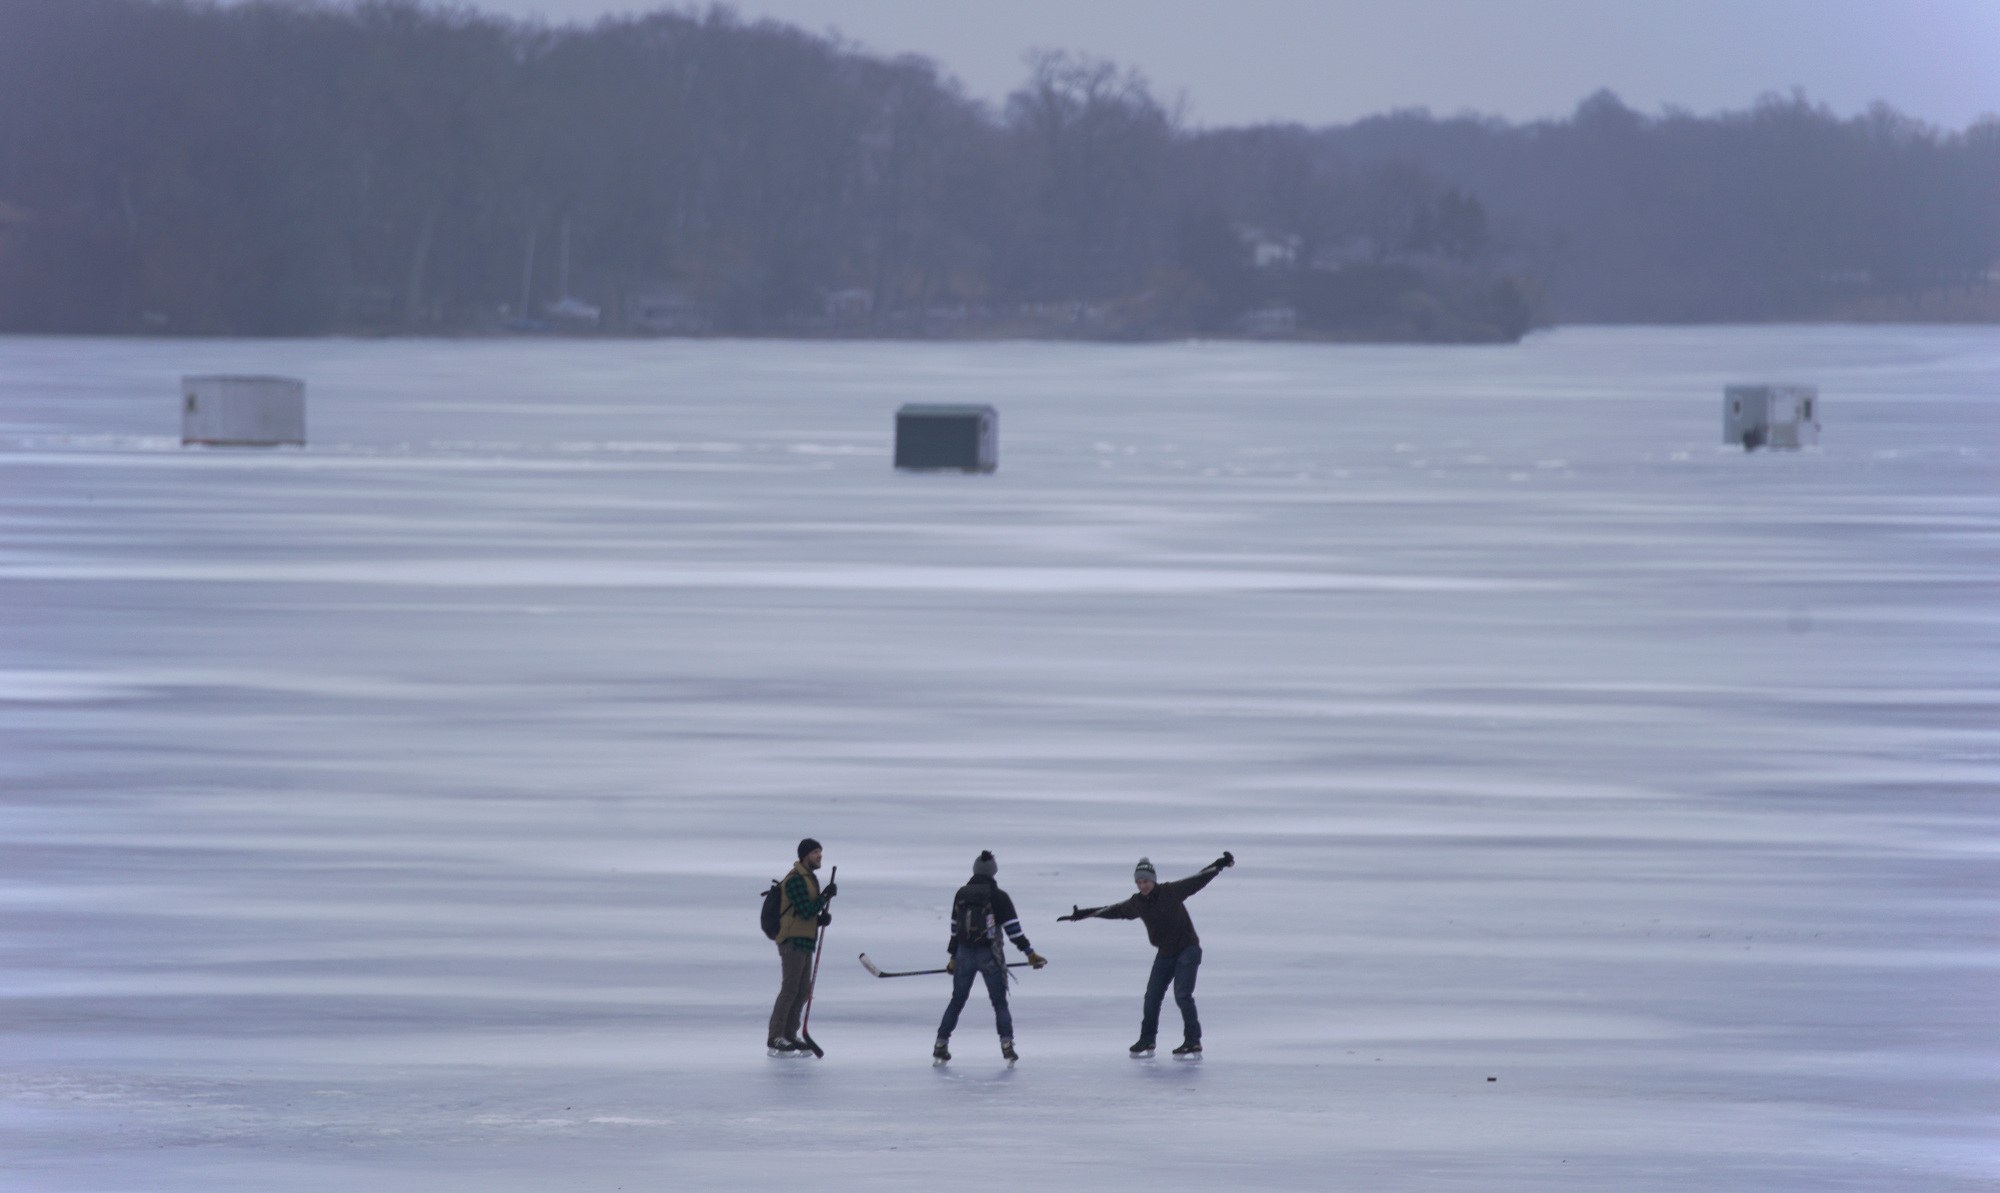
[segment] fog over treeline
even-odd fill
[[[1794,95],[1721,116],[1634,113],[1607,92],[1586,98],[1569,119],[1523,124],[1406,111],[1336,127],[1187,128],[1141,78],[1106,62],[1048,53],[1025,63],[1023,85],[999,107],[975,102],[928,61],[881,56],[779,24],[690,9],[558,28],[403,2],[195,4],[173,0],[0,0],[0,331],[262,334],[540,329],[791,334],[1153,336],[1212,334],[1459,340],[1512,340],[1537,321],[1993,317],[2000,246],[2000,121],[1941,131],[1883,108],[1845,119]]]

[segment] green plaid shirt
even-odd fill
[[[826,901],[824,897],[814,898],[809,896],[809,888],[804,877],[794,871],[787,879],[785,885],[785,896],[788,903],[799,919],[808,921],[816,919],[824,909]],[[815,949],[815,937],[790,937],[787,941],[794,949],[809,953]]]

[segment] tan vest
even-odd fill
[[[780,942],[794,938],[816,939],[818,932],[817,916],[809,918],[800,916],[788,896],[783,901],[778,938]],[[787,875],[784,881],[788,885],[792,875],[802,875],[807,885],[810,899],[817,901],[820,893],[820,886],[814,873],[800,860]]]

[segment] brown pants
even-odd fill
[[[778,942],[782,971],[781,987],[772,1010],[767,1040],[796,1039],[802,1014],[810,994],[813,953],[795,946],[793,942],[787,940]]]

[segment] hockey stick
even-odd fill
[[[861,963],[870,973],[879,978],[889,978],[909,976],[916,976],[948,973],[953,971],[943,968],[927,969],[912,971],[883,971],[863,952],[859,957]],[[1008,968],[1032,966],[1032,962],[1023,961],[1006,963]]]
[[[819,963],[823,954],[823,940],[826,926],[821,925],[817,934],[813,968],[800,1034],[801,1042],[814,1053],[816,1058],[823,1058],[825,1052],[811,1037],[809,1031],[810,1015],[815,994]],[[830,870],[829,886],[837,880],[837,865]],[[826,904],[822,904],[822,911],[826,911]]]

